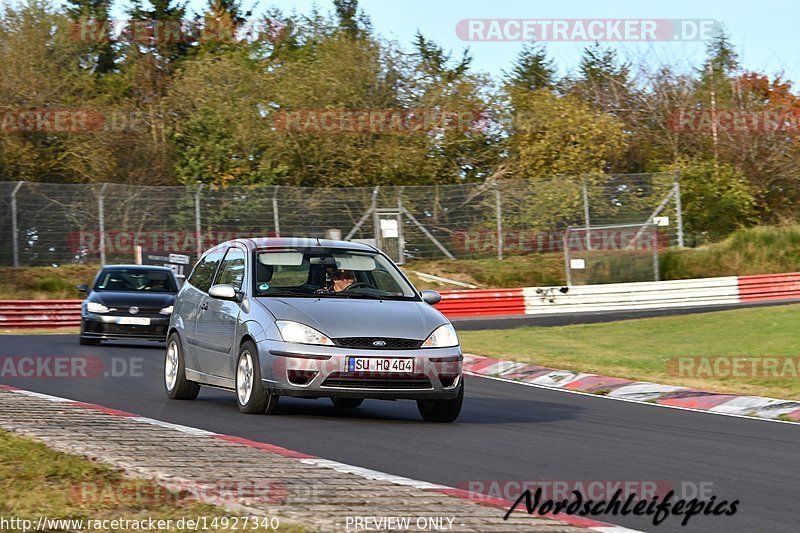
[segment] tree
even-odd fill
[[[129,53],[137,52],[157,56],[158,62],[161,68],[165,68],[170,64],[187,55],[193,44],[193,36],[186,17],[186,3],[175,3],[174,0],[147,0],[148,4],[143,0],[134,0],[128,10],[130,18],[126,34],[130,48]]]
[[[104,126],[108,115],[102,101],[94,96],[99,81],[91,70],[78,67],[86,49],[72,37],[70,20],[64,13],[58,12],[46,1],[33,0],[16,8],[6,5],[0,18],[0,59],[4,72],[0,79],[1,124],[0,143],[0,176],[7,180],[66,182],[109,181],[113,176],[115,161],[112,139]],[[53,115],[57,110],[63,119],[59,127]],[[29,117],[23,123],[22,116]]]
[[[681,173],[681,196],[683,208],[685,229],[691,235],[703,242],[715,241],[725,237],[734,230],[753,225],[757,222],[755,199],[750,191],[746,178],[729,164],[715,165],[713,161],[697,159],[682,160]]]
[[[117,54],[110,31],[110,20],[109,20],[111,0],[67,0],[67,12],[78,31],[72,34],[86,37],[84,44],[86,51],[83,63],[94,72],[101,75],[113,72],[116,68]]]
[[[371,24],[368,17],[362,11],[358,9],[358,0],[333,0],[334,7],[338,21],[338,26],[345,35],[351,39],[357,39],[369,35],[371,28]]]
[[[630,64],[620,61],[615,50],[603,47],[598,42],[586,48],[580,60],[578,69],[579,77],[571,83],[567,80],[569,93],[577,95],[596,109],[622,116],[631,109],[631,93]]]
[[[548,58],[545,46],[540,43],[531,42],[524,45],[522,50],[515,61],[511,72],[506,74],[507,83],[513,86],[533,90],[554,87],[554,78],[556,70],[552,59]]]

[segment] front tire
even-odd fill
[[[238,408],[242,413],[251,414],[273,414],[277,408],[278,396],[271,394],[264,388],[262,380],[256,345],[251,341],[246,341],[241,347],[237,363],[235,387]]]
[[[340,408],[357,408],[362,405],[364,398],[340,398],[332,397],[331,401],[334,406]]]
[[[463,405],[464,389],[463,376],[462,381],[457,398],[447,400],[417,400],[418,409],[420,414],[425,421],[432,422],[450,423],[456,420],[460,414]]]
[[[172,333],[167,340],[164,369],[165,387],[169,398],[179,400],[194,400],[198,395],[201,386],[197,382],[189,381],[186,377],[184,356],[179,337],[177,333]]]

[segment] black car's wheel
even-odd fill
[[[356,408],[362,405],[364,398],[334,398],[336,397],[330,399],[334,406],[342,408]]]
[[[198,395],[200,388],[198,383],[188,380],[185,373],[185,361],[179,337],[177,333],[172,333],[167,340],[164,369],[165,386],[169,399],[186,400],[194,400]]]
[[[256,347],[252,341],[246,341],[241,347],[237,362],[235,386],[236,390],[237,404],[241,412],[249,414],[274,413],[277,407],[279,397],[268,392],[263,385]]]
[[[455,421],[460,414],[463,402],[464,392],[464,383],[462,381],[457,398],[447,400],[418,400],[417,404],[420,414],[425,421],[434,422],[443,422],[447,423]]]
[[[100,339],[92,338],[84,336],[85,328],[85,321],[81,320],[80,328],[79,345],[100,345]]]

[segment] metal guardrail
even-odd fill
[[[77,326],[80,324],[81,304],[82,300],[5,300],[0,302],[0,328],[41,328]]]
[[[739,297],[742,302],[750,302],[800,298],[800,273],[785,273],[787,274],[765,275],[739,277]]]
[[[457,291],[442,291],[442,301],[435,307],[448,317],[503,316],[525,314],[525,297],[521,288],[513,289],[488,289]]]
[[[535,314],[547,314],[702,306],[781,300],[800,299],[800,272],[770,275],[736,276],[653,282],[574,286],[565,291],[560,287],[529,287],[525,288],[442,291],[442,301],[435,307],[449,318],[457,318]],[[78,326],[80,321],[81,300],[0,300],[0,328],[40,328]]]

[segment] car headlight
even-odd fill
[[[171,315],[173,312],[173,305],[171,305],[161,309],[159,312],[159,314],[166,315]]]
[[[278,327],[282,338],[285,342],[333,346],[334,344],[332,340],[318,331],[310,327],[303,324],[291,321],[275,321]]]
[[[87,302],[87,311],[93,313],[105,313],[109,312],[109,308],[102,304],[97,302]]]
[[[452,325],[448,324],[439,327],[428,337],[422,345],[423,348],[433,348],[454,347],[459,345],[459,343],[456,332]]]

